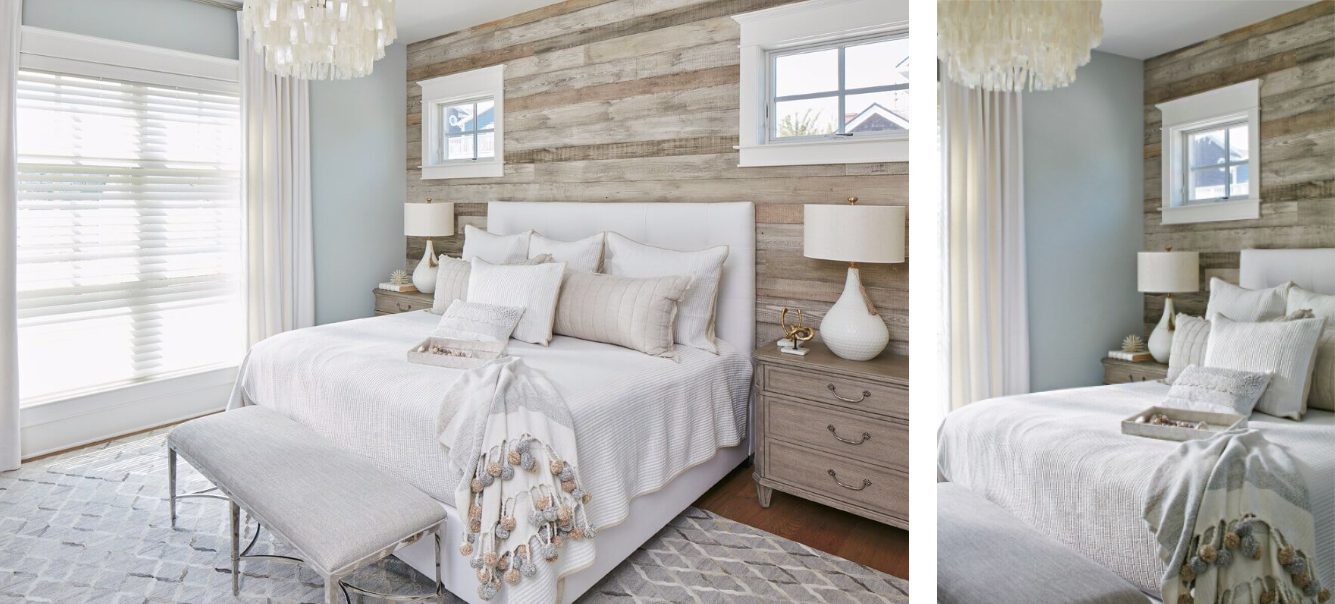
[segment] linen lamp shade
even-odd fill
[[[455,234],[455,221],[454,204],[450,202],[441,203],[406,203],[404,207],[404,226],[405,236],[424,237],[434,237],[451,236]]]
[[[1198,252],[1170,251],[1161,252],[1138,252],[1138,291],[1144,293],[1178,293],[1195,292],[1199,290],[1199,257]]]
[[[804,256],[809,258],[853,262],[876,263],[899,263],[905,261],[905,207],[899,206],[832,205],[804,205]]]

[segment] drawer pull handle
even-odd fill
[[[853,486],[840,481],[834,469],[828,469],[827,471],[836,484],[846,489],[857,491],[861,491],[873,484],[869,479],[864,478],[861,486]]]
[[[844,443],[852,445],[859,445],[871,439],[871,435],[867,432],[862,432],[860,440],[854,441],[838,436],[836,428],[833,424],[829,424],[827,428],[834,438]]]
[[[849,403],[859,403],[865,400],[871,396],[870,390],[863,390],[861,398],[856,399],[843,397],[837,392],[836,387],[833,383],[828,383],[827,388],[833,395],[836,399]]]
[[[397,309],[401,312],[406,312],[412,309],[411,304],[406,304],[402,302],[396,302]]]

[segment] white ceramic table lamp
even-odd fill
[[[1199,291],[1199,256],[1197,252],[1173,251],[1168,247],[1164,252],[1138,252],[1138,290],[1143,293],[1158,293],[1167,294],[1164,305],[1164,314],[1150,336],[1148,343],[1149,352],[1158,363],[1168,363],[1175,324],[1175,309],[1172,294]]]
[[[417,290],[423,293],[433,293],[435,288],[437,259],[432,242],[429,238],[455,235],[454,203],[432,203],[428,198],[427,203],[405,203],[404,230],[407,237],[427,237],[424,255],[413,273],[413,283]]]
[[[874,358],[884,350],[889,341],[888,329],[863,288],[856,263],[897,263],[905,261],[905,208],[900,206],[871,206],[857,205],[855,196],[848,205],[804,205],[804,257],[849,262],[845,286],[840,298],[826,314],[820,326],[820,336],[830,350],[842,358],[861,361]]]

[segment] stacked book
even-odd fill
[[[417,291],[416,287],[411,283],[398,284],[386,282],[378,285],[378,289],[389,291],[404,293],[413,292]]]
[[[1125,361],[1136,362],[1145,362],[1153,360],[1152,356],[1148,351],[1128,352],[1121,350],[1113,350],[1108,352],[1108,358]]]

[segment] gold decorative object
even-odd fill
[[[1143,340],[1140,336],[1133,334],[1124,337],[1121,348],[1124,352],[1131,353],[1136,353],[1141,352],[1145,349]]]
[[[803,354],[802,343],[807,342],[813,339],[816,333],[814,328],[804,325],[803,320],[803,311],[800,309],[796,309],[796,322],[791,326],[787,324],[786,319],[789,309],[786,307],[781,310],[780,321],[781,326],[784,331],[786,340],[791,343],[790,348],[797,354]]]

